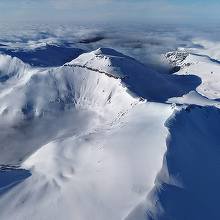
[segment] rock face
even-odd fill
[[[187,62],[185,62],[187,57],[189,56],[189,53],[184,49],[179,49],[175,51],[167,52],[164,56],[172,67],[173,67],[171,71],[174,73],[175,72],[179,71],[180,69],[186,67],[184,66],[189,66],[193,63]]]

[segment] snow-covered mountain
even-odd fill
[[[220,88],[219,84],[220,76],[218,73],[220,69],[220,62],[217,60],[213,59],[207,55],[202,55],[195,53],[189,53],[185,50],[181,49],[183,50],[179,50],[165,54],[165,56],[170,63],[174,66],[176,66],[180,67],[179,72],[178,70],[176,74],[181,75],[187,75],[191,74],[198,76],[202,81],[202,83],[198,86],[196,90],[202,95],[212,100],[217,99],[220,97]]]
[[[183,219],[175,211],[177,202],[190,202],[192,207],[206,207],[212,197],[200,206],[196,206],[203,188],[196,188],[196,184],[204,179],[207,173],[198,172],[196,176],[193,171],[201,167],[207,172],[217,167],[218,151],[218,135],[217,125],[220,119],[217,84],[216,85],[218,64],[210,59],[183,51],[169,53],[166,57],[172,65],[181,65],[180,71],[174,74],[163,74],[150,69],[136,60],[109,48],[100,48],[94,51],[83,54],[62,66],[53,68],[40,68],[31,66],[16,58],[0,54],[0,141],[0,219],[6,220],[41,219],[74,219],[78,220],[91,219],[99,220],[134,219]],[[219,183],[218,173],[204,183],[209,187],[212,182]],[[215,211],[216,206],[207,206],[207,213],[212,212],[214,217],[220,217]],[[213,69],[213,78],[209,78],[200,66],[205,66],[207,70]],[[207,161],[207,168],[201,163],[208,151],[212,159]],[[177,207],[182,214],[188,207],[181,205]],[[212,139],[210,152],[207,142],[208,138]],[[189,219],[196,213],[191,211]],[[205,214],[196,219],[204,219]],[[192,196],[188,195],[191,191],[195,192]],[[209,90],[202,94],[204,88]],[[189,169],[195,163],[194,169]],[[208,190],[203,192],[208,196]],[[167,202],[170,197],[172,202]],[[218,198],[214,197],[217,203]],[[182,190],[180,195],[178,190]]]

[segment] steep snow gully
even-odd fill
[[[34,67],[8,55],[0,55],[0,168],[0,220],[46,220],[50,219],[83,220],[89,219],[100,220],[115,220],[119,219],[134,220],[195,220],[220,219],[220,214],[218,210],[220,177],[218,170],[220,158],[219,141],[220,133],[218,127],[220,119],[218,88],[216,84],[218,74],[212,74],[212,78],[207,77],[205,70],[200,72],[198,62],[208,68],[213,67],[218,72],[220,64],[208,59],[181,51],[170,53],[166,58],[174,65],[178,64],[177,73],[171,74],[162,74],[148,68],[134,59],[109,48],[101,48],[97,50],[82,54],[73,60],[59,67]]]

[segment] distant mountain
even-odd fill
[[[40,47],[34,48],[30,50],[24,49],[13,49],[5,47],[1,48],[0,47],[0,51],[13,57],[16,57],[20,59],[24,62],[29,64],[33,66],[42,67],[50,67],[61,66],[63,63],[68,62],[77,57],[81,54],[85,52],[84,50],[77,48],[72,48],[60,45],[47,44]]]

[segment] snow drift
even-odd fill
[[[169,135],[167,139],[167,151],[164,157],[163,166],[156,179],[155,186],[144,202],[137,206],[135,210],[129,215],[128,220],[138,219],[143,220],[166,220],[202,219],[200,220],[211,219],[218,220],[220,216],[218,205],[220,201],[219,194],[220,175],[218,171],[220,151],[219,150],[219,137],[220,133],[218,128],[220,121],[220,110],[214,107],[207,107],[189,106],[176,113],[165,123],[169,130]]]

